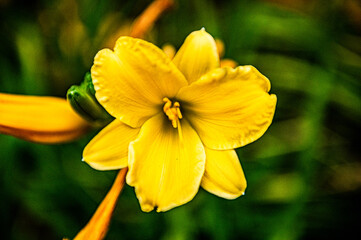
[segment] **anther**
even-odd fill
[[[178,102],[174,102],[176,103],[172,104],[172,101],[165,97],[164,99],[163,97],[163,102],[165,102],[163,109],[164,113],[167,115],[168,119],[172,122],[172,126],[175,128],[176,128],[180,127],[180,123],[179,119],[182,119],[182,114],[180,110],[180,103]]]
[[[182,114],[179,107],[178,109],[177,107],[177,114],[179,119],[180,119],[184,118],[182,116]]]

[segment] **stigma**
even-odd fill
[[[163,109],[164,112],[170,121],[171,121],[173,128],[180,128],[180,122],[179,120],[183,117],[181,112],[180,110],[180,106],[179,102],[174,102],[174,104],[173,105],[172,101],[165,97],[164,99],[163,97],[163,102],[165,102]]]

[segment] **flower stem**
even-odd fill
[[[111,218],[115,208],[117,201],[124,186],[125,182],[125,178],[128,168],[125,168],[120,170],[111,188],[105,197],[88,223],[77,235],[73,240],[100,240],[104,239],[108,230]]]
[[[172,0],[154,0],[141,15],[135,19],[130,35],[131,37],[140,38],[144,37],[144,34],[152,27],[154,23],[165,11],[169,9],[174,5],[174,1]]]

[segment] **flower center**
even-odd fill
[[[165,102],[163,109],[164,113],[167,115],[168,119],[172,122],[172,126],[175,128],[179,127],[180,129],[180,121],[178,120],[182,119],[182,114],[180,110],[180,106],[179,102],[174,102],[174,104],[172,104],[172,101],[165,97],[164,99],[163,97],[163,102]]]

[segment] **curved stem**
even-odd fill
[[[152,27],[154,23],[165,11],[169,9],[174,5],[174,1],[172,0],[156,0],[150,4],[147,8],[140,16],[135,19],[130,35],[132,37],[138,38],[142,38],[147,31]]]
[[[117,176],[111,188],[105,197],[88,223],[77,235],[73,240],[100,240],[104,239],[108,230],[111,219],[113,213],[118,199],[123,188],[125,183],[125,179],[128,168],[124,168],[119,171]]]

